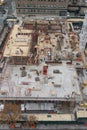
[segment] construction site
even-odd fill
[[[9,128],[14,128],[17,122],[22,123],[25,128],[28,124],[32,128],[36,127],[38,123],[45,124],[72,124],[87,123],[87,113],[86,109],[87,105],[86,101],[87,91],[87,63],[86,58],[87,43],[84,43],[83,51],[81,48],[81,38],[78,37],[78,33],[74,29],[72,22],[64,18],[56,18],[52,20],[31,19],[25,18],[20,25],[16,24],[11,28],[10,33],[6,41],[3,51],[3,55],[0,62],[0,102],[1,100],[0,109],[0,119],[2,123],[9,123]]]

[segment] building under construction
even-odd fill
[[[7,40],[4,48],[2,61],[0,62],[1,68],[4,63],[4,67],[0,73],[0,98],[1,102],[0,109],[0,115],[1,115],[0,119],[2,122],[6,122],[10,123],[10,127],[13,128],[16,122],[24,122],[21,124],[28,125],[33,128],[39,123],[43,124],[56,123],[54,124],[62,123],[66,124],[67,123],[79,123],[79,118],[84,118],[85,121],[87,117],[87,113],[85,108],[81,107],[81,103],[83,102],[83,92],[80,68],[83,69],[84,67],[84,60],[83,56],[79,47],[79,41],[76,33],[71,31],[70,32],[69,24],[66,19],[61,19],[57,18],[53,20],[34,20],[30,21],[29,19],[23,21],[21,26],[17,24],[13,26],[13,27]],[[5,118],[6,115],[9,118]]]

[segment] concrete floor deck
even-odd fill
[[[2,75],[1,73],[0,90],[0,97],[20,97],[38,98],[43,98],[48,99],[46,98],[52,99],[56,99],[60,98],[65,99],[70,99],[76,96],[78,97],[78,100],[80,100],[81,94],[77,78],[77,75],[75,69],[72,65],[67,65],[66,62],[63,62],[62,65],[48,65],[48,71],[46,76],[44,75],[43,74],[43,65],[45,64],[41,64],[38,66],[35,65],[31,66],[25,66],[26,70],[26,76],[22,77],[22,70],[19,69],[23,67],[24,66],[17,65],[19,66],[11,65],[13,66],[9,65],[7,66],[5,72],[4,71]],[[55,70],[59,70],[59,73],[54,73],[53,71]],[[38,77],[39,79],[39,81],[36,81],[35,78]],[[2,94],[1,93],[4,92],[5,92],[6,95]],[[37,71],[40,72],[38,76]]]

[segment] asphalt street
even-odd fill
[[[65,128],[61,129],[60,128],[56,129],[55,128],[53,129],[49,129],[52,130],[87,130],[87,128],[82,129],[78,128],[79,129],[73,128],[74,129],[69,128]],[[31,128],[25,129],[23,129],[19,128],[21,129],[16,128],[14,129],[1,129],[4,130],[31,130]],[[47,129],[32,129],[35,130],[49,130]]]
[[[34,129],[32,130],[87,130],[87,126],[83,125],[39,125]],[[16,129],[11,129],[14,130],[31,130],[31,128],[14,128]],[[1,126],[0,129],[3,130],[10,130],[8,126],[3,126],[5,127]]]

